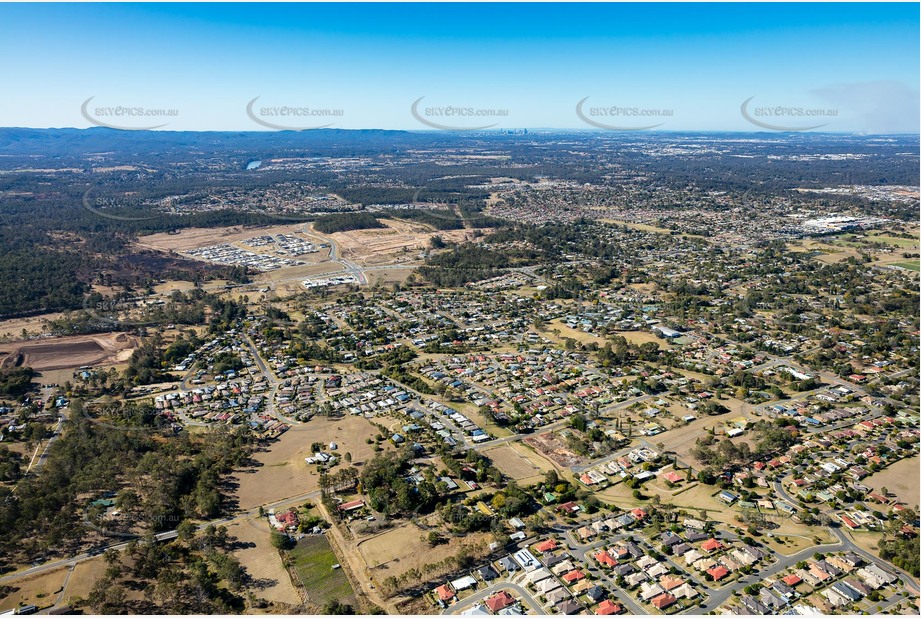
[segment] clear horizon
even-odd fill
[[[812,130],[825,133],[919,134],[918,4],[798,4],[577,4],[573,5],[453,4],[283,4],[86,4],[0,5],[0,49],[10,61],[2,70],[7,93],[0,104],[0,125],[25,128],[154,127],[169,131],[260,131],[320,128],[407,130],[411,131],[496,129],[694,132],[772,132]]]

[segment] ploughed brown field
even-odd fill
[[[14,342],[7,344],[0,344],[0,366],[8,367],[17,366],[28,366],[38,371],[70,369],[86,366],[113,364],[126,361],[139,342],[136,337],[123,333],[103,334],[53,338],[37,341]]]

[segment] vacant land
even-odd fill
[[[554,331],[559,331],[559,335],[555,337],[559,342],[564,338],[569,338],[582,343],[595,343],[599,345],[603,345],[605,340],[598,335],[578,329],[575,329],[565,324],[562,319],[549,321],[548,327],[545,331],[539,334],[552,337],[554,336]]]
[[[522,441],[532,447],[542,456],[564,468],[587,464],[587,459],[575,453],[566,446],[566,440],[556,432],[549,432],[541,434],[530,436]]]
[[[871,232],[867,235],[866,240],[872,242],[888,244],[896,247],[908,249],[916,249],[919,245],[919,240],[917,236],[913,238],[908,238],[892,236],[888,235],[884,232]]]
[[[695,447],[697,439],[706,434],[708,429],[721,427],[725,427],[726,421],[736,416],[731,414],[725,414],[717,416],[704,416],[685,425],[681,424],[649,439],[654,444],[662,443],[665,451],[671,451],[675,453],[679,460],[683,463],[698,467],[698,463],[689,453]],[[673,421],[660,421],[663,426],[668,427],[672,426]],[[699,413],[687,410],[684,414],[691,413],[696,415]]]
[[[52,321],[62,318],[65,314],[61,312],[55,313],[48,313],[36,316],[15,318],[11,318],[0,320],[0,338],[7,340],[26,339],[23,335],[23,330],[32,335],[50,332],[47,327],[47,321]]]
[[[881,471],[871,475],[862,480],[862,483],[879,492],[884,487],[899,500],[911,508],[916,508],[919,504],[919,486],[921,486],[921,473],[919,473],[919,457],[915,456],[901,460]]]
[[[491,459],[497,468],[507,476],[525,485],[542,480],[543,470],[552,467],[544,461],[544,469],[535,464],[527,455],[519,451],[511,443],[502,446],[484,451],[482,454]]]
[[[296,547],[288,552],[287,556],[296,575],[311,604],[322,607],[328,602],[336,600],[356,607],[355,595],[343,568],[332,568],[340,562],[324,535],[309,535],[297,542]]]
[[[106,568],[105,559],[102,555],[80,563],[75,568],[68,581],[62,597],[61,605],[70,605],[77,599],[87,599],[96,581],[104,576]]]
[[[297,605],[301,603],[301,599],[291,582],[278,551],[270,544],[270,531],[263,518],[228,525],[229,536],[235,537],[242,548],[234,551],[234,555],[240,562],[251,579],[250,590],[254,595],[267,601]]]
[[[597,497],[607,503],[615,504],[621,508],[648,505],[651,497],[659,494],[662,503],[667,503],[681,509],[689,510],[692,514],[696,511],[705,511],[708,519],[724,522],[732,522],[735,514],[714,497],[719,491],[717,487],[694,483],[691,487],[685,488],[686,483],[682,483],[677,490],[670,490],[661,489],[652,483],[645,483],[640,488],[641,493],[646,499],[637,499],[632,496],[633,489],[621,482],[596,493]]]
[[[548,327],[542,332],[538,332],[543,336],[551,337],[562,343],[562,338],[569,338],[584,344],[595,343],[602,347],[608,341],[610,336],[618,335],[624,337],[630,344],[639,345],[649,342],[654,342],[662,349],[667,349],[672,347],[667,341],[657,337],[654,333],[645,331],[618,331],[613,333],[607,338],[601,335],[570,327],[561,318],[549,322]],[[559,332],[559,336],[554,336],[555,331]]]
[[[429,249],[431,238],[435,235],[452,242],[459,242],[470,239],[471,234],[469,230],[455,230],[437,231],[428,226],[418,223],[398,220],[380,219],[386,227],[381,229],[354,230],[345,232],[337,232],[327,236],[338,245],[342,257],[361,265],[369,265],[420,263],[419,252]]]
[[[140,247],[161,251],[171,251],[180,252],[216,244],[234,243],[258,236],[273,234],[291,234],[297,236],[303,236],[298,231],[304,227],[303,223],[263,227],[249,227],[239,226],[208,228],[189,228],[181,230],[177,234],[159,233],[140,237],[136,244]],[[299,259],[306,259],[312,256],[324,256],[328,253],[322,250],[319,254],[300,255]]]
[[[629,221],[617,219],[600,219],[601,222],[619,226],[625,226],[629,228],[643,231],[667,234],[671,234],[672,230],[647,224],[631,222]]]
[[[340,457],[347,452],[351,454],[354,465],[359,465],[373,456],[372,446],[365,443],[366,438],[376,435],[377,429],[362,417],[350,416],[338,419],[315,418],[304,424],[294,426],[264,450],[255,455],[256,466],[235,473],[234,478],[238,485],[236,493],[240,508],[247,509],[317,490],[319,486],[319,475],[315,466],[309,465],[303,460],[312,454],[311,444],[317,441],[326,445],[336,441]]]
[[[622,336],[630,343],[636,345],[640,345],[644,343],[651,342],[658,344],[661,349],[666,349],[672,347],[667,341],[655,335],[654,333],[645,331],[620,331],[615,334]]]
[[[411,523],[406,524],[359,543],[357,548],[366,564],[374,573],[379,582],[391,576],[398,576],[412,568],[423,570],[426,565],[435,563],[457,554],[462,547],[468,547],[492,541],[494,535],[487,533],[472,533],[462,537],[450,537],[448,542],[434,547],[430,547],[422,530]]]
[[[16,581],[11,587],[17,590],[0,600],[0,611],[6,611],[22,605],[36,605],[40,607],[47,607],[53,605],[63,586],[69,570],[63,567],[56,570],[25,579]]]
[[[138,344],[137,338],[124,333],[105,334],[52,338],[39,341],[26,341],[0,345],[0,366],[29,366],[38,371],[70,369],[86,366],[113,364],[126,361]]]

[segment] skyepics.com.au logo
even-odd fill
[[[155,119],[171,119],[179,116],[179,110],[174,108],[150,108],[134,105],[90,105],[95,97],[90,97],[81,104],[81,113],[84,118],[93,125],[120,130],[153,130],[168,126],[168,122],[157,124],[146,124]]]
[[[129,192],[121,193],[109,193],[103,194],[95,188],[91,187],[84,192],[82,199],[82,203],[85,209],[98,216],[109,219],[122,222],[150,220],[156,218],[159,214],[151,211],[150,201]]]
[[[156,515],[120,509],[117,500],[113,505],[105,499],[88,504],[84,511],[83,523],[101,535],[117,539],[128,540],[142,538],[146,533],[127,531],[133,528],[139,528],[143,530],[175,530],[184,519],[176,514]]]
[[[745,100],[740,107],[741,115],[750,123],[764,129],[787,132],[794,131],[807,131],[816,129],[829,125],[828,121],[814,124],[816,120],[839,117],[839,110],[832,108],[814,108],[798,106],[775,105],[757,106],[752,104],[754,96]]]
[[[262,97],[257,96],[250,101],[246,107],[247,116],[257,124],[270,129],[282,131],[300,131],[320,129],[334,126],[334,122],[323,123],[329,119],[340,120],[344,115],[344,110],[336,108],[317,108],[301,105],[279,105],[275,106],[263,105],[257,105],[257,101]]]
[[[585,106],[590,97],[585,97],[576,104],[576,113],[579,118],[588,125],[607,130],[622,131],[635,131],[648,130],[663,126],[666,122],[659,122],[649,125],[649,119],[668,119],[674,117],[674,110],[663,108],[647,108],[635,106]]]
[[[499,123],[482,124],[485,119],[500,118],[509,118],[509,110],[502,108],[480,108],[469,106],[446,105],[440,106],[419,106],[425,97],[423,96],[414,101],[410,108],[411,115],[422,124],[439,130],[450,131],[476,131],[496,127]]]
[[[104,430],[147,434],[161,434],[174,432],[172,423],[157,410],[152,407],[130,404],[120,405],[115,403],[104,405],[83,405],[82,410],[82,416],[88,422]]]
[[[153,323],[142,318],[144,309],[143,301],[134,298],[118,297],[105,297],[97,293],[92,293],[85,296],[83,302],[83,310],[99,325],[110,327],[125,327],[125,328],[148,325]]]

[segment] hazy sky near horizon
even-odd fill
[[[811,4],[351,4],[0,4],[0,71],[5,96],[0,99],[1,126],[85,128],[99,123],[131,128],[164,124],[164,130],[269,130],[265,123],[294,128],[331,127],[429,130],[438,126],[469,128],[495,124],[499,128],[593,128],[589,120],[607,127],[634,129],[655,124],[659,130],[756,131],[822,125],[820,131],[919,132],[919,4]],[[176,110],[175,116],[139,116],[136,108]]]

